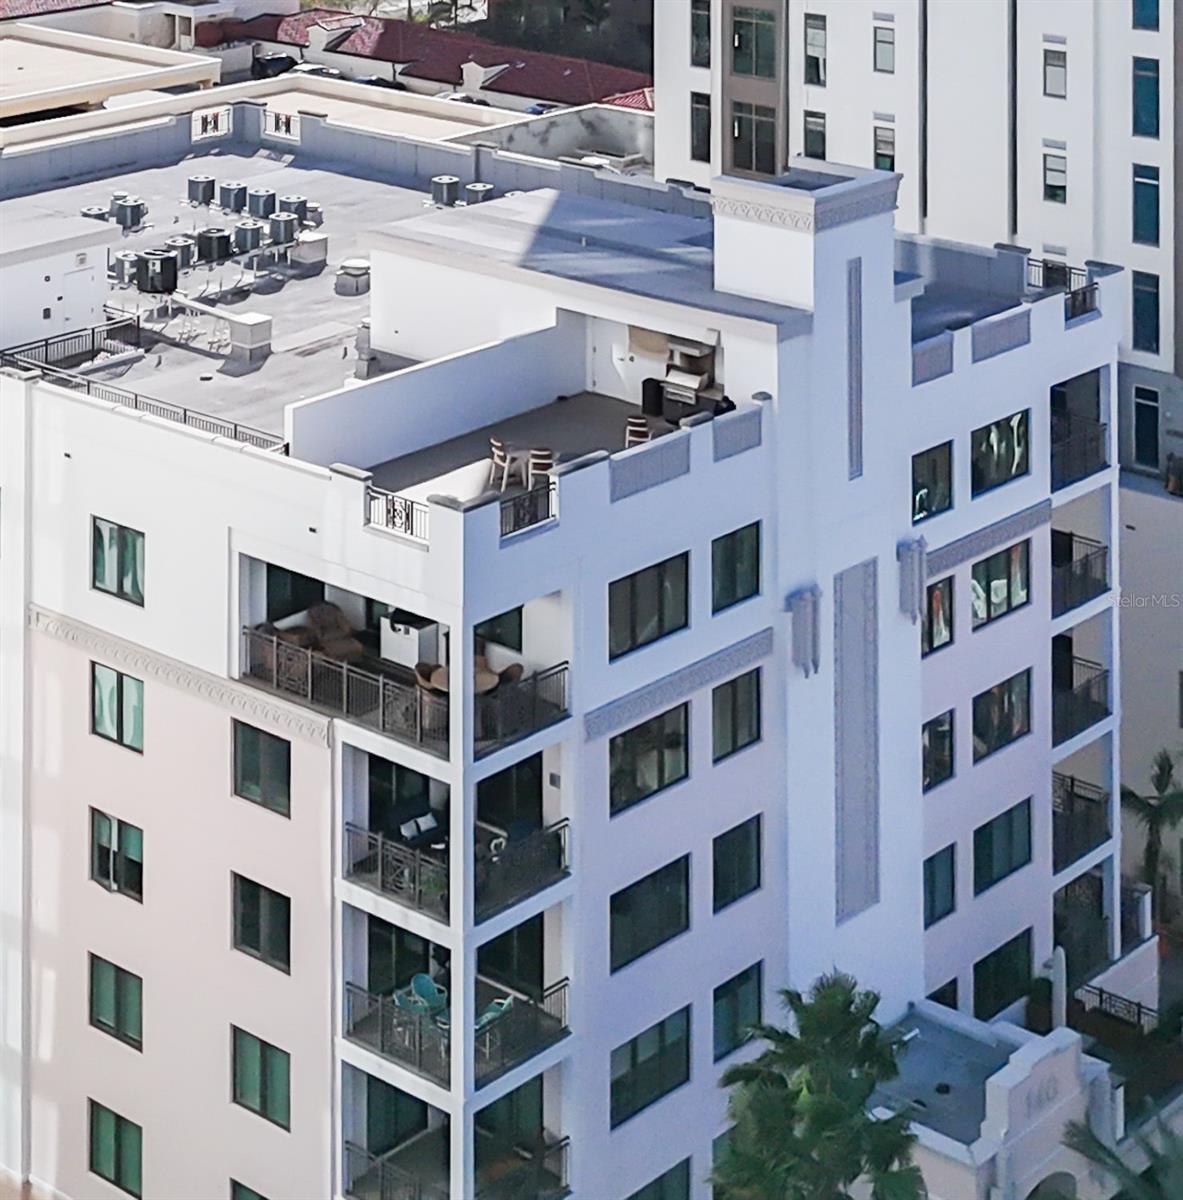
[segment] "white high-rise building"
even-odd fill
[[[1123,780],[1146,792],[1152,755],[1162,746],[1177,753],[1183,738],[1183,263],[1183,103],[1183,3],[1176,0],[832,0],[670,0],[655,6],[656,174],[706,187],[719,170],[766,178],[798,153],[901,173],[897,226],[931,236],[1028,248],[1033,283],[1047,273],[1076,287],[1085,277],[1071,266],[1099,260],[1124,266],[1116,405],[1127,571],[1124,583],[1126,656]]]
[[[779,1021],[776,993],[839,966],[882,995],[880,1017],[909,1031],[900,1077],[876,1102],[912,1113],[933,1200],[1037,1195],[1066,1180],[1090,1200],[1112,1191],[1061,1143],[1070,1119],[1129,1149],[1124,1084],[1066,1023],[1115,994],[1152,1006],[1158,969],[1145,899],[1120,880],[1116,392],[1126,275],[1094,261],[1078,287],[1031,285],[1026,254],[896,233],[897,175],[793,158],[775,179],[715,177],[712,195],[535,156],[624,135],[636,116],[591,110],[526,120],[329,81],[274,82],[6,131],[0,221],[40,226],[109,204],[122,223],[106,324],[5,348],[0,375],[0,1030],[0,1165],[39,1196],[518,1200],[707,1197],[713,1146],[728,1132],[721,1078],[759,1014]]]

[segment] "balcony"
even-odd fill
[[[1151,898],[1151,888],[1139,881],[1123,879],[1121,886],[1121,952],[1123,956],[1155,935]]]
[[[1103,790],[1076,778],[1053,772],[1052,793],[1053,821],[1053,854],[1054,872],[1060,872],[1108,840],[1111,835],[1109,816],[1109,794]]]
[[[1053,746],[1062,744],[1110,715],[1109,694],[1109,672],[1100,664],[1076,657],[1071,663],[1073,687],[1069,688],[1053,687]]]
[[[1066,537],[1070,550],[1070,558],[1052,564],[1052,615],[1057,617],[1095,598],[1108,590],[1108,547],[1099,542],[1072,534]]]
[[[1034,290],[1056,290],[1064,292],[1064,318],[1067,323],[1098,309],[1098,285],[1090,280],[1087,270],[1057,260],[1030,258],[1027,265],[1027,286]]]
[[[1057,913],[1055,943],[1065,950],[1068,988],[1072,990],[1082,985],[1111,962],[1109,942],[1109,919],[1084,908],[1070,905],[1061,914]]]
[[[447,1006],[437,1016],[407,1007],[403,994],[375,995],[359,985],[346,982],[345,987],[345,1010],[344,1031],[347,1038],[446,1087],[450,1086],[450,1051]]]
[[[545,989],[538,1000],[478,973],[476,980],[474,1039],[476,1083],[482,1086],[567,1036],[568,980],[564,979]],[[345,983],[345,1037],[446,1087],[450,1086],[450,1015],[447,1006],[434,1015],[407,1007],[410,1001],[405,992],[377,996],[357,984]]]
[[[477,1166],[475,1200],[559,1200],[569,1194],[568,1173],[569,1138],[558,1139],[543,1129],[534,1145],[507,1143],[485,1134],[478,1127],[476,1147]]]
[[[524,993],[478,975],[476,992],[475,1075],[477,1087],[483,1086],[507,1071],[526,1061],[568,1035],[567,1006],[569,982],[566,978],[545,989],[537,1001]]]
[[[518,832],[513,829],[506,831],[479,821],[476,828],[475,873],[475,919],[480,922],[555,883],[568,874],[568,842],[569,821],[565,819],[546,827]]]
[[[1107,467],[1108,428],[1106,424],[1086,417],[1053,412],[1052,418],[1051,467],[1051,485],[1053,490],[1062,489]]]
[[[564,662],[515,681],[503,681],[490,692],[475,694],[475,756],[480,758],[554,724],[568,715],[568,663]]]
[[[288,640],[286,633],[243,627],[241,676],[271,691],[353,721],[441,757],[448,756],[449,708],[447,695],[432,692],[416,684],[414,674],[375,656],[362,657],[361,665],[336,659]]]
[[[416,849],[351,823],[346,823],[344,875],[350,880],[445,922],[449,919],[448,865],[446,848],[442,851]]]
[[[347,1141],[344,1145],[345,1193],[352,1200],[450,1200],[449,1175],[449,1142],[447,1126],[422,1132],[384,1155],[377,1157],[364,1148]]]

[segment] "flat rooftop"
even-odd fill
[[[469,208],[433,209],[391,230],[397,240],[432,247],[449,255],[493,262],[656,299],[776,324],[802,316],[803,310],[717,291],[713,279],[713,226],[710,218],[684,215],[544,188],[513,196],[509,195]]]
[[[912,300],[912,343],[920,342],[949,330],[958,329],[1015,307],[1022,298],[1016,295],[971,287],[964,284],[939,280],[927,281],[923,294]]]
[[[341,387],[354,370],[353,347],[359,324],[370,312],[370,295],[344,296],[335,293],[335,270],[344,259],[360,256],[362,232],[422,212],[424,193],[340,173],[329,165],[313,165],[307,158],[291,163],[262,150],[254,154],[215,153],[163,167],[128,173],[0,202],[0,226],[76,221],[83,206],[108,203],[114,190],[126,190],[148,202],[147,227],[122,235],[109,252],[161,247],[167,238],[211,225],[232,228],[239,216],[190,206],[186,199],[187,176],[202,173],[276,191],[278,195],[297,194],[322,204],[329,259],[323,271],[313,277],[286,277],[281,273],[253,275],[234,261],[181,273],[180,292],[235,314],[258,312],[272,317],[272,354],[250,370],[230,361],[217,344],[218,320],[177,309],[171,320],[144,319],[143,328],[177,341],[149,343],[147,354],[100,370],[91,376],[153,398],[166,400],[273,433],[282,433],[284,408],[288,403]],[[135,288],[114,287],[110,304],[130,313],[146,304]],[[233,289],[220,300],[217,295],[223,287]]]
[[[24,24],[0,26],[0,120],[67,106],[99,104],[111,95],[218,81],[220,62],[205,56],[157,49],[128,42],[97,38]]]
[[[590,392],[582,392],[418,451],[382,463],[370,464],[376,486],[420,500],[436,493],[450,495],[461,501],[473,500],[490,489],[490,438],[497,438],[514,450],[551,449],[558,463],[568,462],[594,451],[616,452],[625,448],[626,418],[641,415],[640,405]],[[647,418],[653,438],[672,431],[674,427],[657,417]],[[509,489],[515,493],[522,491],[518,482]]]
[[[294,115],[301,111],[324,115],[327,119],[352,127],[431,140],[443,140],[464,135],[479,135],[483,130],[516,124],[534,119],[527,114],[435,99],[359,84],[348,86],[349,96],[329,95],[324,87],[304,86],[293,77],[291,87],[260,97],[271,111]]]
[[[873,1104],[908,1114],[913,1121],[968,1146],[979,1139],[986,1109],[986,1081],[1009,1062],[1013,1048],[1001,1043],[980,1039],[914,1011],[890,1030],[908,1037],[898,1061],[899,1076],[876,1089],[872,1099]]]

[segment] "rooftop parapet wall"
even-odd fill
[[[365,88],[335,80],[310,77],[300,81],[301,102],[284,101],[282,110],[299,116],[297,137],[280,137],[266,131],[263,116],[271,97],[292,91],[291,79],[283,77],[186,94],[115,110],[103,110],[0,129],[0,199],[143,168],[178,162],[186,157],[226,149],[249,153],[261,148],[279,149],[299,160],[327,161],[392,183],[428,189],[434,174],[454,174],[462,185],[476,181],[492,183],[497,192],[549,187],[671,212],[708,216],[708,201],[690,190],[645,176],[628,176],[484,144],[483,129],[457,120],[457,111],[472,108],[449,101]],[[364,117],[327,116],[333,102],[349,101],[361,108],[357,93],[379,93],[376,99],[366,95],[365,108],[373,112],[375,126],[405,111],[412,127],[423,118],[457,123],[457,138],[420,136],[403,130],[363,126]],[[216,108],[230,111],[230,122],[219,138],[195,137],[193,114]],[[524,124],[547,123],[553,118],[543,115]]]
[[[475,348],[289,406],[285,419],[285,436],[293,456],[325,465],[336,462],[367,466],[418,451],[583,389],[585,370],[585,330],[583,318],[562,312],[556,325]]]
[[[1105,346],[1105,359],[1115,356],[1121,323],[1122,288],[1117,274],[1098,271],[1091,285],[1097,287],[1095,308],[1077,317],[1062,293],[1050,293],[1028,300],[1017,299],[1014,306],[967,325],[912,344],[912,383],[914,388],[1000,358],[1010,363],[1010,355],[1032,345],[1039,354],[1050,354],[1069,363],[1076,354],[1075,373],[1097,365],[1096,346]],[[1098,319],[1109,322],[1102,331],[1092,330],[1095,336],[1081,335],[1081,341],[1073,340],[1078,330]]]

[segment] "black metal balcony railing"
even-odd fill
[[[1060,872],[1108,840],[1111,835],[1109,815],[1109,796],[1107,792],[1081,780],[1058,773],[1053,773],[1052,787],[1054,871]]]
[[[564,718],[568,710],[568,663],[564,662],[513,683],[503,684],[490,693],[475,695],[475,755],[481,757],[538,731]]]
[[[1049,259],[1029,258],[1027,262],[1027,278],[1028,286],[1040,290],[1046,289],[1070,292],[1084,288],[1088,283],[1087,271],[1083,268],[1071,266],[1059,260]]]
[[[531,489],[523,493],[505,498],[501,502],[501,513],[500,534],[504,537],[548,520],[554,515],[553,494],[549,480],[546,484]]]
[[[1052,567],[1052,616],[1058,616],[1108,591],[1108,547],[1101,543],[1072,534],[1072,556],[1071,561]]]
[[[1092,312],[1097,311],[1099,291],[1097,283],[1088,283],[1081,287],[1075,288],[1066,293],[1064,299],[1064,311],[1065,321],[1071,321]]]
[[[502,1154],[495,1156],[486,1146],[479,1149],[475,1195],[477,1200],[559,1200],[569,1194],[568,1171],[569,1138],[556,1139],[544,1132],[537,1146],[530,1147],[519,1144],[506,1145]]]
[[[389,492],[371,485],[368,489],[369,510],[368,514],[369,524],[421,542],[428,542],[429,514],[428,505],[405,496]]]
[[[141,346],[141,333],[138,319],[125,318],[89,329],[76,331],[6,349],[0,353],[0,365],[38,369],[48,383],[183,425],[285,455],[288,449],[282,437],[245,425],[137,393],[79,373],[75,368],[95,361],[103,354],[114,354]]]
[[[495,835],[480,847],[475,865],[475,918],[479,922],[558,881],[568,873],[568,849],[569,821],[564,819],[548,827],[536,830],[520,838],[508,838],[488,827],[481,827]]]
[[[414,1170],[403,1167],[398,1160],[403,1154],[403,1147],[399,1147],[380,1157],[346,1140],[344,1149],[345,1194],[352,1200],[450,1200],[449,1187],[427,1180]]]
[[[432,1016],[400,1007],[394,997],[374,995],[358,985],[345,983],[345,1033],[348,1039],[368,1047],[384,1057],[401,1064],[446,1087],[450,1084],[450,1040],[448,1031],[440,1026]]]
[[[1118,994],[1091,985],[1079,988],[1076,997],[1084,1013],[1099,1012],[1125,1024],[1136,1027],[1144,1034],[1152,1033],[1158,1026],[1159,1015],[1156,1009]]]
[[[448,698],[394,678],[368,671],[281,640],[275,635],[243,627],[241,675],[285,695],[341,715],[444,758],[448,756],[449,712]]]
[[[346,822],[344,874],[347,878],[446,922],[449,918],[448,863],[353,824]]]
[[[1059,745],[1110,715],[1109,694],[1109,672],[1100,664],[1082,659],[1073,659],[1073,689],[1052,689],[1053,745]]]
[[[569,981],[565,978],[547,988],[538,1001],[518,992],[478,977],[478,1000],[480,1007],[475,1035],[475,1076],[477,1087],[482,1086],[562,1039],[568,1033],[567,1012]],[[481,1012],[485,1011],[486,995],[510,1002],[501,1014],[482,1024]]]
[[[1109,930],[1109,918],[1083,910],[1061,913],[1056,922],[1055,943],[1064,949],[1069,990],[1075,990],[1110,963]]]
[[[1061,416],[1052,418],[1051,481],[1053,490],[1058,490],[1087,477],[1108,466],[1107,447],[1108,438],[1107,425],[1101,422],[1079,417]]]
[[[7,348],[3,352],[3,357],[19,360],[22,365],[51,366],[67,369],[93,362],[102,355],[115,355],[141,346],[141,325],[138,317],[122,317],[90,328],[71,331]]]

